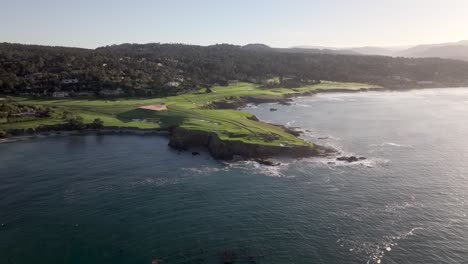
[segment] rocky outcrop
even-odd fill
[[[225,160],[231,160],[237,157],[244,159],[263,159],[271,157],[291,157],[295,158],[327,155],[335,150],[316,145],[312,146],[274,146],[254,144],[249,144],[241,141],[233,140],[222,140],[214,133],[203,131],[189,130],[179,127],[171,129],[170,136],[169,146],[178,150],[187,150],[193,147],[206,147],[214,158]]]
[[[336,158],[337,161],[345,161],[349,163],[361,161],[367,159],[364,157],[359,157],[359,158],[355,156],[344,156]]]
[[[262,165],[276,167],[274,166],[279,166],[282,164],[280,163],[269,160],[263,159],[255,159],[254,161]]]
[[[282,125],[270,123],[268,124],[273,125],[281,128],[286,132],[292,135],[297,137],[301,136],[304,132],[304,130],[303,130],[298,127],[290,127]]]

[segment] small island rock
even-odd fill
[[[355,156],[351,156],[347,157],[348,156],[344,156],[336,158],[337,161],[345,161],[350,163],[355,162],[362,160],[364,160],[367,158],[363,157],[359,157],[359,158]]]

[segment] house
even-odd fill
[[[179,87],[180,85],[180,83],[175,81],[170,82],[166,83],[166,86],[171,87]]]
[[[64,79],[60,82],[63,84],[74,84],[79,83],[79,80],[75,78],[71,79]]]
[[[62,98],[69,97],[69,93],[68,92],[60,91],[56,91],[58,92],[54,92],[52,96],[55,98]]]
[[[105,89],[100,91],[99,94],[103,96],[114,96],[123,95],[124,93],[124,91],[120,88],[113,90]]]

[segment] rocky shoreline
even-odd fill
[[[302,146],[276,146],[252,144],[245,143],[237,140],[221,140],[217,134],[204,131],[197,131],[176,127],[171,130],[170,133],[169,146],[177,150],[185,151],[195,147],[203,147],[207,149],[214,158],[223,160],[244,159],[265,159],[273,157],[281,157],[298,158],[316,156],[326,156],[332,153],[336,150],[318,145]]]
[[[256,105],[264,103],[278,103],[284,105],[289,105],[293,102],[292,98],[300,96],[309,96],[317,94],[326,93],[355,93],[359,92],[380,91],[393,91],[393,89],[379,88],[363,88],[354,90],[344,89],[319,89],[309,92],[305,92],[285,95],[283,98],[266,98],[251,96],[231,97],[224,99],[226,100],[212,102],[204,107],[207,109],[237,109],[245,107],[251,104]]]
[[[168,145],[175,150],[184,151],[199,147],[206,148],[209,153],[216,159],[227,161],[253,160],[263,165],[270,166],[275,166],[279,165],[268,160],[273,157],[279,158],[283,157],[292,158],[300,158],[316,156],[328,156],[336,152],[335,150],[318,145],[304,146],[290,146],[286,147],[248,144],[240,141],[222,140],[214,133],[188,130],[179,127],[175,127],[170,131],[157,130],[121,129],[90,129],[78,131],[57,131],[15,136],[0,139],[0,144],[51,137],[75,136],[92,135],[128,135],[169,136],[169,141]]]

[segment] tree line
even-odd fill
[[[67,97],[71,96],[164,96],[185,93],[215,85],[225,85],[234,80],[258,83],[263,83],[272,78],[283,80],[295,80],[295,84],[307,84],[312,81],[325,80],[345,82],[362,82],[376,84],[395,89],[424,86],[468,86],[468,62],[433,58],[396,58],[381,56],[371,56],[291,52],[279,49],[246,47],[224,44],[209,46],[201,46],[178,44],[127,44],[108,46],[95,49],[84,49],[0,43],[0,94]]]

